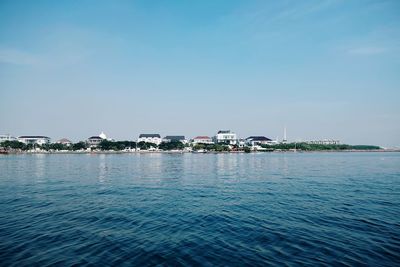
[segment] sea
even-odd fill
[[[0,266],[388,266],[400,266],[400,153],[366,152],[330,152],[292,153],[213,154],[175,153],[87,154],[42,154],[0,155]]]

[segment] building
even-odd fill
[[[167,136],[165,137],[164,137],[162,141],[165,142],[183,142],[181,143],[185,144],[187,143],[187,139],[186,141],[185,136]]]
[[[56,143],[68,146],[72,145],[72,143],[69,139],[63,138],[59,140],[56,142]]]
[[[229,130],[220,130],[214,138],[215,143],[225,143],[230,145],[234,145],[237,144],[237,135]]]
[[[241,148],[245,147],[246,145],[246,140],[244,139],[238,139],[238,147]]]
[[[315,140],[305,141],[305,143],[310,144],[329,145],[336,145],[340,144],[340,141],[338,140],[329,139],[325,139],[323,140]]]
[[[87,144],[88,142],[89,146],[94,147],[98,146],[104,139],[99,136],[92,136],[87,139]]]
[[[162,141],[160,134],[140,134],[138,139],[137,142],[140,142],[153,143],[157,145],[159,145]]]
[[[192,142],[194,145],[199,144],[212,144],[214,143],[211,137],[205,136],[198,136],[192,139],[194,140]]]
[[[99,145],[103,140],[108,140],[106,134],[103,132],[102,132],[97,136],[92,136],[87,139],[87,143],[88,143],[90,147],[95,147]]]
[[[25,144],[40,145],[49,144],[51,139],[49,137],[45,136],[19,136],[17,140]]]
[[[264,136],[251,136],[247,138],[246,139],[246,144],[250,146],[254,146],[267,145],[277,144],[277,142],[271,139]]]
[[[18,141],[17,138],[12,136],[8,134],[3,134],[5,135],[0,135],[0,143],[6,141]]]

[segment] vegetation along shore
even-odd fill
[[[27,144],[17,141],[5,141],[0,144],[0,152],[5,153],[119,153],[142,152],[191,152],[196,153],[243,152],[248,153],[256,151],[261,152],[289,152],[298,151],[300,152],[329,151],[333,152],[338,151],[395,151],[393,150],[386,150],[378,146],[370,145],[327,144],[290,143],[285,143],[270,145],[261,145],[256,148],[248,146],[233,145],[220,143],[216,144],[185,144],[179,141],[163,142],[158,145],[153,143],[128,141],[116,141],[102,140],[97,147],[91,147],[85,142],[80,142],[69,144],[52,143],[40,145]]]

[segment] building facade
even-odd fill
[[[237,143],[237,137],[236,133],[232,132],[229,130],[220,130],[214,138],[215,143],[225,143],[231,145],[236,145]]]
[[[3,134],[5,135],[0,135],[0,143],[6,141],[18,141],[18,139],[17,138],[12,136],[8,134]]]
[[[138,139],[137,142],[140,142],[153,143],[157,145],[159,145],[162,141],[160,134],[140,134]]]
[[[49,144],[51,140],[49,137],[45,136],[19,136],[17,140],[25,144],[40,145]]]
[[[192,142],[194,145],[199,144],[212,144],[214,143],[211,137],[205,136],[198,136],[192,139],[194,140]]]
[[[106,134],[103,132],[102,132],[97,136],[92,136],[87,139],[87,144],[91,147],[96,147],[104,140],[108,140]]]
[[[252,146],[266,145],[270,145],[277,144],[277,142],[271,139],[264,136],[251,136],[245,139],[247,145]]]

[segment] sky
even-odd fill
[[[335,139],[348,144],[373,144],[389,147],[400,146],[400,1],[370,0],[269,1],[233,0],[186,1],[182,0],[155,1],[56,1],[0,0],[0,134],[23,135],[46,135],[55,140],[66,137],[74,141],[84,140],[103,131],[110,137],[119,140],[135,140],[140,133],[159,133],[163,135],[185,135],[188,139],[198,135],[214,135],[219,129],[230,129],[242,137],[258,135],[281,139],[286,125],[288,141]]]

